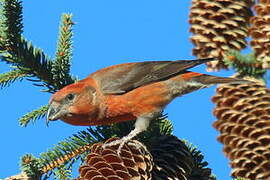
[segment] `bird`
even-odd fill
[[[121,122],[136,120],[134,129],[127,135],[120,139],[112,142],[108,145],[113,145],[120,144],[118,150],[126,143],[143,131],[147,130],[151,121],[160,115],[164,108],[173,100],[177,97],[220,83],[248,83],[248,81],[241,79],[226,77],[220,77],[189,71],[189,69],[196,66],[207,62],[217,60],[214,58],[204,58],[206,59],[188,60],[160,61],[148,61],[113,65],[99,70],[91,74],[84,79],[64,87],[52,95],[49,101],[49,106],[47,114],[47,122],[54,121],[59,119],[69,124],[79,126],[85,126],[108,125]]]

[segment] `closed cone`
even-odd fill
[[[133,145],[125,144],[121,150],[120,156],[117,155],[117,150],[120,145],[109,146],[104,149],[102,148],[102,144],[94,144],[91,150],[91,153],[87,156],[86,160],[86,164],[82,165],[79,169],[80,176],[76,180],[151,180],[151,172],[153,164],[152,157],[145,147],[140,142],[133,140],[135,141],[130,141]],[[110,138],[105,144],[115,140],[118,138]]]
[[[256,83],[251,83],[249,84],[227,84],[221,85],[216,89],[217,93],[212,99],[216,106],[214,110],[214,114],[218,120],[213,125],[220,133],[218,140],[224,145],[223,150],[226,156],[231,160],[232,174],[233,177],[241,177],[251,179],[270,179],[270,91],[264,85]]]
[[[220,69],[225,69],[228,67],[221,61],[225,56],[226,52],[229,50],[240,50],[246,47],[247,43],[245,39],[248,35],[249,19],[252,15],[251,7],[254,1],[250,0],[240,1],[230,0],[192,0],[192,5],[190,10],[189,21],[191,25],[190,30],[193,34],[190,39],[194,45],[193,54],[199,58],[215,57],[220,60],[218,61],[207,62],[207,71],[216,71]]]
[[[264,68],[270,68],[270,1],[268,0],[260,0],[257,2],[259,3],[254,6],[255,13],[256,11],[256,16],[253,16],[250,20],[252,26],[251,27],[249,31],[252,38],[251,45],[253,48],[255,52],[255,56],[262,62]]]

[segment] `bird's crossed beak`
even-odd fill
[[[49,108],[47,112],[46,124],[48,125],[49,123],[49,121],[55,121],[59,119],[65,115],[67,113],[65,112],[67,111],[63,110],[62,106],[53,102],[49,104]]]

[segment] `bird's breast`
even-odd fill
[[[165,85],[165,84],[161,82],[156,82],[158,83],[153,83],[148,85],[137,88],[124,94],[118,95],[110,95],[107,99],[107,117],[114,117],[120,115],[131,115],[135,117],[139,117],[139,116],[159,111],[165,107],[171,100],[171,99],[168,93],[168,89]]]

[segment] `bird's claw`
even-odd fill
[[[130,139],[126,137],[122,137],[124,138],[120,139],[107,143],[103,144],[102,147],[104,149],[111,146],[115,146],[119,144],[117,151],[117,155],[120,156],[122,148],[124,147],[125,143],[127,143]]]
[[[109,146],[114,146],[119,144],[117,151],[117,155],[120,156],[122,148],[124,147],[125,143],[131,143],[131,145],[135,144],[135,147],[138,149],[141,149],[136,147],[139,147],[136,144],[137,143],[129,142],[129,141],[133,139],[131,138],[133,138],[138,134],[141,132],[141,131],[136,128],[135,129],[131,131],[128,135],[123,137],[120,139],[107,143],[103,144],[102,148],[104,149],[105,148]]]
[[[136,150],[140,151],[141,154],[142,152],[144,151],[142,150],[146,148],[140,143],[130,142],[126,143],[130,146],[133,146]]]
[[[102,146],[103,149],[108,148],[106,147],[114,146],[118,144],[120,144],[120,140],[115,140],[113,141],[108,143],[104,143]]]
[[[127,137],[122,137],[124,138],[120,139],[107,143],[103,144],[102,147],[104,149],[108,147],[114,146],[118,145],[117,151],[117,155],[120,156],[121,156],[121,152],[125,144],[129,145],[127,146],[132,146],[136,148],[137,150],[141,151],[142,146],[141,144],[130,141],[131,140]]]

